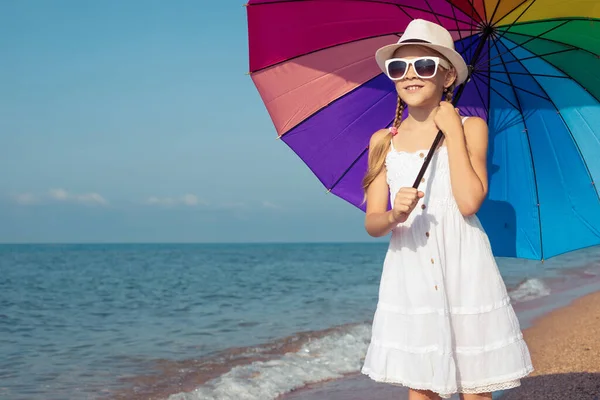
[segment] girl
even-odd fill
[[[384,264],[371,337],[362,372],[375,380],[409,387],[409,400],[447,398],[458,391],[465,400],[490,399],[492,391],[520,386],[520,379],[533,370],[528,349],[493,255],[488,238],[475,214],[487,195],[486,159],[488,134],[486,122],[479,117],[461,118],[450,102],[453,88],[467,79],[467,64],[455,50],[451,35],[441,26],[422,20],[413,20],[397,44],[383,47],[377,51],[376,58],[381,68],[395,84],[398,96],[396,117],[392,128],[376,132],[371,138],[367,173],[363,182],[367,204],[365,225],[368,234],[377,237],[393,232]],[[417,190],[411,186],[439,129],[444,133],[444,140],[434,153],[429,167]],[[405,107],[408,111],[407,119],[401,120]],[[388,210],[388,198],[393,206]]]

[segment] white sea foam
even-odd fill
[[[279,395],[311,383],[339,377],[346,373],[355,372],[360,369],[362,361],[367,349],[371,331],[371,325],[363,324],[332,333],[326,336],[309,340],[298,352],[285,354],[278,359],[264,362],[254,362],[250,364],[235,367],[227,373],[206,383],[192,392],[172,395],[167,400],[261,400],[276,399]]]
[[[283,394],[312,383],[341,377],[345,374],[359,371],[370,340],[371,324],[363,324],[343,328],[325,336],[311,339],[296,352],[285,354],[276,359],[268,361],[256,361],[249,364],[234,367],[228,372],[204,384],[193,391],[171,395],[167,400],[272,400]],[[550,290],[540,279],[526,279],[509,293],[514,302],[521,302],[550,295]]]
[[[549,295],[551,291],[549,287],[544,284],[544,282],[539,279],[527,279],[519,284],[515,289],[510,291],[509,295],[514,302],[522,302],[539,298]]]

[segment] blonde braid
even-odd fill
[[[368,188],[373,181],[381,172],[385,167],[385,160],[390,148],[391,141],[393,136],[390,129],[387,134],[383,135],[377,143],[373,147],[369,149],[368,160],[368,167],[367,172],[362,181],[362,187],[364,192],[363,205],[366,201],[366,192]],[[394,127],[398,128],[401,123],[405,105],[398,95],[396,113],[393,125]]]
[[[403,101],[401,100],[400,96],[398,96],[397,105],[396,115],[393,124],[394,127],[399,128],[402,121],[403,114],[405,105]]]
[[[448,88],[447,87],[445,94],[445,101],[450,102],[452,102],[454,94],[453,90],[453,86],[452,86]]]

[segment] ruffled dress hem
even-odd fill
[[[436,388],[429,384],[425,383],[418,383],[405,381],[401,379],[382,376],[372,372],[369,368],[363,367],[360,372],[373,380],[380,383],[386,383],[398,386],[406,387],[415,390],[427,390],[438,394],[443,398],[450,398],[454,393],[473,394],[477,394],[512,389],[521,385],[520,379],[530,374],[535,369],[532,367],[528,367],[517,373],[507,376],[490,379],[483,383],[460,384],[455,388]]]

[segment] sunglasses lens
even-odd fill
[[[434,59],[420,59],[415,62],[415,69],[418,75],[425,78],[433,77],[435,73],[436,69],[436,65]]]
[[[407,63],[403,61],[401,61],[395,60],[397,61],[392,61],[388,66],[388,72],[390,76],[392,79],[396,79],[400,78],[405,74],[407,67]]]

